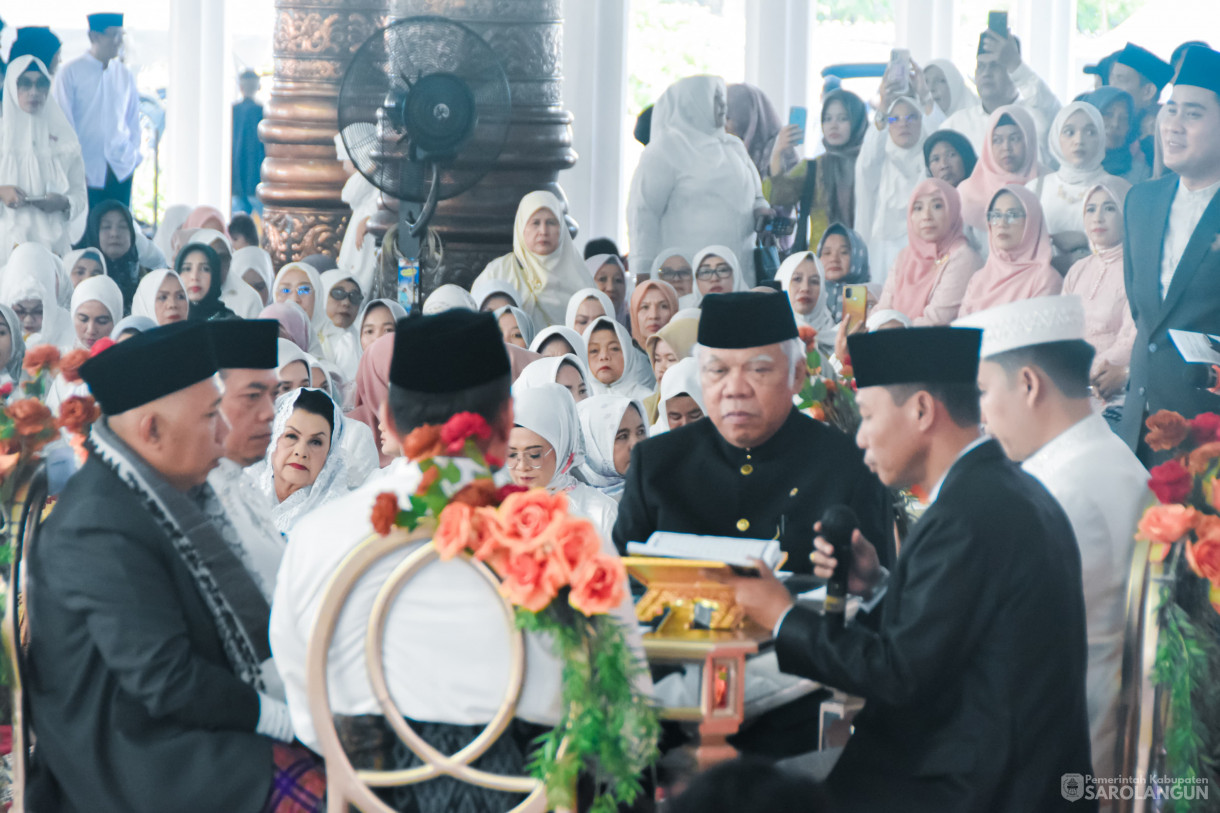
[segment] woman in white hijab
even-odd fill
[[[907,244],[908,205],[916,186],[926,178],[926,166],[922,148],[926,136],[925,117],[918,101],[911,96],[898,96],[889,102],[882,120],[884,128],[869,127],[856,163],[855,174],[856,206],[853,228],[867,243],[872,272],[869,287],[879,295],[885,281],[900,252]]]
[[[26,346],[22,336],[20,321],[9,306],[0,304],[0,385],[11,383],[15,385],[21,380]],[[2,350],[7,344],[7,355]]]
[[[259,297],[263,307],[271,303],[271,293],[274,283],[274,272],[272,259],[268,252],[257,246],[247,246],[234,251],[230,267],[230,274],[234,274],[252,288]]]
[[[369,426],[344,414],[341,447],[345,456],[348,486],[353,489],[362,485],[369,475],[380,468],[380,459],[377,442]],[[325,390],[341,410],[345,409],[349,400],[348,394],[352,387],[332,362],[317,359],[307,354],[301,354],[310,371],[310,382],[312,387]]]
[[[537,332],[536,325],[526,312],[521,309],[510,306],[505,306],[496,310],[494,314],[504,340],[506,344],[513,344],[526,350],[532,342]]]
[[[90,350],[99,339],[110,337],[115,325],[123,318],[123,295],[117,284],[110,277],[98,276],[87,279],[76,288],[72,298],[70,311],[75,338],[75,349]],[[61,372],[54,378],[49,386],[45,403],[52,413],[58,415],[62,403],[69,397],[88,394],[88,386],[81,380],[70,384]]]
[[[616,318],[616,313],[613,303],[607,295],[595,287],[581,289],[573,294],[567,302],[564,325],[579,334],[583,334],[588,325],[599,316],[610,316]]]
[[[573,355],[580,359],[587,358],[587,353],[583,338],[578,332],[571,328],[564,326],[554,326],[538,331],[530,345],[529,350],[544,356],[552,356]]]
[[[354,380],[361,352],[355,321],[363,304],[363,293],[357,278],[349,272],[336,269],[321,273],[322,289],[322,300],[314,306],[323,310],[326,318],[319,332],[320,358],[335,363],[346,380]]]
[[[344,425],[340,410],[324,391],[312,388],[303,388],[283,395],[277,401],[271,439],[265,459],[248,469],[260,490],[274,505],[272,519],[279,531],[286,536],[300,518],[317,507],[348,492],[347,466],[342,444]]]
[[[514,483],[528,487],[544,487],[552,493],[563,492],[567,494],[572,514],[591,520],[598,529],[604,544],[609,540],[618,511],[617,503],[597,490],[579,482],[573,474],[575,468],[583,462],[581,425],[575,404],[565,388],[554,383],[514,390],[513,399],[514,428],[509,435],[506,465]]]
[[[367,301],[362,308],[354,324],[362,352],[380,337],[395,330],[397,321],[407,316],[406,310],[396,301],[384,298]]]
[[[689,253],[715,242],[726,242],[738,257],[748,258],[740,267],[748,287],[754,284],[753,252],[756,212],[769,209],[762,192],[760,176],[741,139],[726,132],[727,91],[723,78],[713,76],[693,76],[679,80],[665,90],[653,109],[649,144],[645,147],[631,182],[627,211],[632,266],[641,269],[650,268],[663,246],[676,246]]]
[[[629,330],[611,316],[601,316],[588,325],[583,336],[587,348],[588,368],[590,373],[589,384],[593,394],[613,393],[632,398],[646,398],[652,394],[657,384],[645,353],[634,346]]]
[[[526,366],[513,384],[514,392],[519,388],[526,389],[553,384],[563,386],[571,395],[575,403],[579,403],[589,397],[589,374],[584,364],[577,356],[569,355],[547,357],[532,362]]]
[[[707,414],[702,392],[699,366],[696,359],[689,357],[681,360],[668,369],[661,383],[658,420],[652,427],[650,434],[654,436],[686,425],[702,418]]]
[[[946,118],[951,115],[964,109],[980,104],[978,97],[966,84],[964,77],[955,65],[950,60],[936,59],[928,62],[923,71],[926,83],[934,101]]]
[[[521,307],[522,297],[518,290],[511,284],[505,281],[497,279],[490,279],[480,276],[472,285],[470,293],[476,304],[476,311],[493,311],[506,305]]]
[[[630,461],[630,454],[635,445],[647,436],[644,407],[639,400],[611,394],[594,395],[577,405],[584,442],[586,456],[577,473],[584,482],[617,501],[621,498]]]
[[[220,263],[221,285],[220,301],[241,319],[255,319],[264,306],[262,299],[252,287],[244,281],[241,273],[234,273],[233,266],[234,252],[231,241],[228,236],[216,229],[197,229],[191,236],[191,243],[205,243],[217,253]]]
[[[130,315],[117,322],[111,333],[110,337],[113,341],[118,342],[126,338],[155,329],[159,326],[154,320],[148,317],[137,315]]]
[[[92,276],[106,275],[106,262],[105,255],[98,249],[91,246],[73,250],[64,255],[61,267],[68,277],[69,289],[73,289],[84,280]],[[70,292],[68,298],[70,303]]]
[[[309,352],[315,355],[321,355],[320,336],[329,320],[326,315],[325,308],[323,284],[319,273],[311,265],[301,262],[292,262],[284,265],[276,275],[273,286],[272,297],[276,303],[294,302],[302,308],[310,320],[310,343]]]
[[[335,133],[334,140],[337,157],[342,163],[349,176],[341,192],[341,199],[351,207],[352,213],[345,231],[336,262],[339,269],[352,274],[364,292],[371,290],[376,272],[377,249],[376,241],[367,235],[367,220],[379,210],[380,193],[354,166],[343,142],[341,133]]]
[[[193,207],[182,204],[175,204],[168,207],[162,215],[153,239],[154,245],[171,263],[176,252],[171,242],[175,232],[183,226],[193,211]]]
[[[609,298],[614,306],[614,317],[630,328],[629,315],[628,311],[632,292],[635,288],[634,276],[628,273],[621,259],[613,254],[598,254],[585,259],[586,267],[594,281],[595,286]]]
[[[453,284],[443,284],[436,289],[425,299],[422,309],[423,315],[433,315],[451,310],[461,309],[475,311],[479,309],[472,295],[460,286]]]
[[[696,252],[692,259],[694,286],[693,293],[679,298],[679,309],[699,308],[705,296],[715,293],[739,292],[747,290],[747,286],[738,257],[729,247],[722,245],[708,245]]]
[[[515,219],[513,237],[513,252],[493,260],[476,280],[476,285],[483,280],[499,280],[510,283],[520,294],[522,300],[517,304],[540,326],[560,325],[566,304],[574,292],[594,284],[566,227],[562,202],[548,191],[534,191],[521,198]]]
[[[1077,101],[1064,106],[1056,115],[1047,136],[1047,148],[1060,167],[1057,171],[1030,181],[1027,185],[1039,198],[1054,250],[1052,264],[1064,275],[1076,261],[1090,254],[1090,244],[1085,231],[1083,215],[1085,195],[1097,184],[1105,184],[1113,188],[1122,188],[1124,184],[1101,167],[1106,153],[1105,123],[1101,114],[1092,104]]]
[[[37,243],[24,243],[14,249],[0,277],[0,302],[13,310],[22,324],[22,331],[28,348],[48,343],[66,351],[75,345],[76,339],[69,310],[59,304],[55,291],[58,279],[56,258],[48,249]]]
[[[22,55],[10,62],[4,81],[3,103],[0,107],[0,205],[0,265],[6,261],[14,245],[30,241],[41,243],[61,256],[83,235],[88,207],[84,162],[76,133],[50,92],[51,74],[41,61],[29,55]]]
[[[132,314],[152,319],[158,326],[185,320],[189,314],[190,303],[184,286],[178,274],[170,269],[166,268],[151,271],[142,278],[133,297]]]
[[[823,269],[815,253],[811,251],[793,253],[781,263],[776,278],[789,298],[797,325],[810,327],[817,331],[817,347],[825,356],[834,351],[835,321],[827,306],[827,296]]]
[[[676,247],[668,247],[657,253],[651,265],[649,279],[658,279],[666,282],[674,288],[680,299],[694,293],[694,275],[689,254]]]

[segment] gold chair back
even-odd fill
[[[385,537],[374,535],[365,540],[344,559],[325,591],[307,648],[307,688],[312,719],[326,766],[328,813],[346,813],[350,804],[364,813],[396,813],[376,796],[372,789],[416,784],[443,776],[494,790],[529,794],[511,813],[533,813],[548,810],[543,783],[531,777],[498,775],[474,768],[470,764],[484,754],[504,732],[514,716],[525,676],[524,637],[515,625],[515,611],[508,601],[503,602],[505,628],[510,640],[511,668],[507,690],[497,713],[478,737],[449,757],[426,743],[409,725],[390,696],[382,654],[387,616],[395,598],[413,576],[438,557],[430,540],[432,530],[421,528],[411,533],[398,529]],[[404,744],[422,761],[423,765],[396,771],[355,770],[346,754],[336,731],[329,702],[326,662],[338,619],[352,589],[375,561],[423,541],[395,567],[376,597],[367,627],[365,654],[370,682],[385,719]],[[486,565],[467,556],[462,559],[498,591],[499,580]]]

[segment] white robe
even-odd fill
[[[1088,652],[1086,688],[1091,733],[1094,776],[1112,776],[1118,768],[1114,762],[1128,576],[1133,552],[1136,527],[1150,496],[1147,486],[1148,472],[1099,415],[1090,415],[1051,441],[1022,463],[1023,469],[1040,480],[1058,501],[1069,518],[1080,550],[1085,599]]]
[[[1039,158],[1044,165],[1051,168],[1058,167],[1048,149],[1047,138],[1049,123],[1053,120],[1061,105],[1053,90],[1023,62],[1017,69],[1010,74],[1019,94],[1011,103],[1023,105],[1034,119],[1039,141]],[[971,143],[977,155],[981,155],[983,141],[991,113],[986,113],[980,103],[959,110],[948,116],[936,129],[952,129],[964,135]]]
[[[879,295],[886,279],[899,254],[907,244],[907,212],[910,199],[916,186],[927,177],[922,147],[927,134],[926,128],[912,147],[903,149],[894,144],[888,132],[869,126],[855,166],[856,203],[853,229],[862,236],[869,249],[870,287]]]

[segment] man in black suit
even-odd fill
[[[208,519],[223,512],[205,478],[224,453],[225,430],[215,378],[217,364],[208,329],[201,323],[160,327],[105,350],[82,366],[81,374],[102,407],[103,417],[92,427],[88,461],[70,481],[29,553],[28,605],[31,636],[28,690],[38,747],[27,790],[27,808],[67,813],[269,812],[312,794],[319,812],[324,785],[319,759],[296,745],[286,704],[275,696],[267,635],[269,605],[239,557],[231,526]]]
[[[919,328],[853,336],[848,342],[857,378],[862,423],[857,438],[868,464],[888,486],[903,488],[921,485],[931,504],[906,540],[891,575],[879,565],[871,543],[858,531],[854,533],[848,590],[865,598],[864,610],[847,625],[793,604],[786,589],[765,568],[762,577],[729,579],[750,617],[776,631],[775,649],[781,670],[814,679],[867,699],[847,744],[829,776],[828,786],[843,811],[1038,811],[1097,808],[1093,799],[1079,805],[1066,783],[1076,774],[1090,774],[1090,743],[1085,689],[1086,641],[1080,558],[1068,519],[1047,490],[1007,458],[997,443],[980,436],[977,376],[980,331],[960,328]],[[829,578],[834,570],[833,548],[819,536],[813,558],[817,574]]]
[[[1220,186],[1220,53],[1202,46],[1188,49],[1159,123],[1166,167],[1178,174],[1135,186],[1126,198],[1124,273],[1127,296],[1138,332],[1131,358],[1128,392],[1119,434],[1148,463],[1149,453],[1142,443],[1145,417],[1163,409],[1173,410],[1189,418],[1206,411],[1220,409],[1220,399],[1198,387],[1190,380],[1188,367],[1167,333],[1171,328],[1211,334],[1220,333],[1220,196],[1215,195]]]

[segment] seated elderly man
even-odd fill
[[[31,638],[29,694],[38,747],[28,787],[29,809],[104,813],[320,810],[324,784],[317,758],[292,742],[287,706],[266,694],[268,603],[234,551],[235,543],[209,517],[220,509],[206,478],[225,452],[216,361],[207,327],[186,323],[152,330],[107,349],[81,367],[81,373],[104,412],[92,429],[88,461],[69,482],[28,557],[28,595]]]

